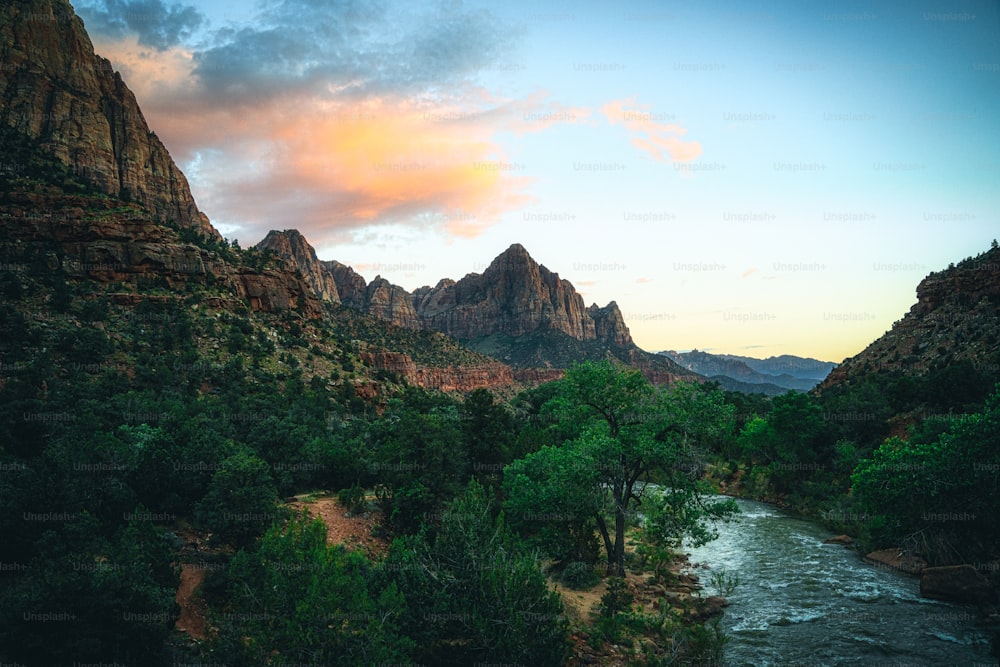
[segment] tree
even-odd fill
[[[382,491],[380,498],[382,509],[397,533],[416,532],[428,516],[436,514],[445,500],[452,497],[463,488],[469,476],[469,464],[464,454],[460,416],[454,400],[411,387],[404,391],[401,398],[392,400],[380,419],[370,428],[371,444],[369,463]]]
[[[471,480],[466,490],[444,509],[436,539],[429,540],[427,532],[395,541],[383,566],[383,577],[396,581],[400,590],[405,592],[408,610],[401,620],[408,635],[415,640],[419,650],[413,657],[420,664],[461,665],[494,663],[544,665],[563,665],[568,652],[567,625],[559,595],[550,589],[534,555],[507,529],[502,514],[494,518],[494,506],[479,481]]]
[[[756,465],[769,467],[771,481],[780,493],[792,490],[804,470],[817,470],[825,467],[826,462],[832,462],[833,451],[826,451],[825,426],[822,408],[807,394],[791,392],[773,398],[771,411],[767,419],[756,417],[747,422],[740,434],[738,441],[744,456]]]
[[[702,503],[697,483],[704,464],[699,447],[731,430],[733,422],[733,407],[726,404],[720,391],[705,391],[696,384],[680,383],[659,392],[639,373],[604,361],[579,364],[568,370],[548,408],[563,424],[572,424],[577,435],[556,448],[546,448],[511,465],[505,473],[512,519],[525,505],[516,495],[530,483],[539,485],[536,498],[554,498],[560,493],[571,494],[571,512],[590,512],[601,537],[608,560],[607,573],[624,576],[625,531],[628,520],[640,504],[648,482],[655,481],[671,491],[673,504],[700,506],[711,516],[728,512],[722,505]],[[526,527],[523,513],[518,518],[522,528]]]
[[[220,630],[212,653],[226,662],[238,665],[279,665],[297,663],[340,665],[367,665],[405,662],[412,643],[397,631],[403,606],[403,598],[392,581],[381,587],[373,582],[373,566],[362,554],[326,544],[326,528],[319,520],[306,517],[304,513],[283,526],[273,525],[261,539],[259,549],[252,551],[242,550],[234,556],[229,571],[229,605],[213,621]]]
[[[225,459],[213,476],[206,496],[197,504],[196,517],[222,537],[237,545],[245,545],[261,533],[276,517],[277,492],[274,486],[268,464],[252,453],[243,451]]]
[[[946,425],[925,422],[907,441],[897,437],[889,438],[867,459],[860,462],[852,476],[854,497],[868,522],[874,546],[888,546],[901,543],[915,548],[936,564],[943,564],[992,560],[1000,553],[1000,495],[1000,448],[1000,396],[1000,391],[991,396],[980,413],[958,416]]]

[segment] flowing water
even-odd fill
[[[696,569],[707,594],[716,592],[712,584],[712,572],[738,576],[739,583],[728,596],[730,603],[721,621],[729,640],[725,650],[725,664],[734,666],[825,665],[867,665],[871,667],[896,667],[924,665],[997,665],[996,659],[989,656],[989,633],[976,623],[975,609],[920,598],[919,579],[862,563],[855,552],[843,546],[822,543],[831,533],[817,524],[767,504],[738,499],[742,515],[737,521],[719,525],[719,539],[690,551],[692,563],[703,563],[707,569]]]

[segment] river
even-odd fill
[[[989,654],[989,634],[976,624],[974,609],[920,598],[919,579],[864,564],[852,549],[822,543],[831,533],[819,525],[771,505],[739,499],[742,516],[734,522],[719,525],[719,539],[690,550],[692,564],[703,563],[707,569],[696,569],[707,594],[716,594],[710,574],[724,572],[736,575],[740,583],[732,590],[722,624],[728,638],[724,664],[728,666],[855,665],[882,667],[965,665],[980,667],[998,664]]]

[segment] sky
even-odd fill
[[[996,0],[884,2],[637,2],[397,2],[393,0],[298,0],[165,2],[161,0],[74,0],[98,52],[111,60],[136,95],[146,119],[186,174],[199,206],[226,237],[249,247],[273,229],[299,229],[323,258],[348,263],[369,281],[379,275],[409,290],[481,271],[512,243],[521,243],[537,261],[571,282],[589,304],[617,302],[637,344],[648,351],[693,349],[758,357],[792,354],[840,362],[882,335],[916,302],[915,287],[927,274],[985,250],[1000,231],[1000,5]]]

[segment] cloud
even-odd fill
[[[612,125],[622,123],[632,136],[631,143],[636,147],[648,153],[656,160],[663,161],[689,162],[700,156],[703,151],[699,142],[680,139],[687,133],[687,129],[675,124],[662,122],[673,118],[664,114],[658,114],[649,110],[649,105],[638,105],[633,98],[608,102],[601,110]]]
[[[200,205],[216,222],[241,228],[240,237],[260,238],[270,228],[297,227],[316,245],[341,241],[354,232],[373,225],[403,224],[460,237],[476,237],[508,211],[532,202],[527,192],[531,184],[523,165],[507,155],[495,138],[494,116],[487,112],[472,114],[460,123],[448,121],[456,115],[454,108],[430,101],[396,97],[370,98],[362,104],[301,97],[293,103],[273,102],[246,114],[235,108],[181,116],[171,114],[166,125],[172,140],[187,147],[183,167],[191,178]]]
[[[258,15],[252,23],[238,28],[223,28],[212,34],[211,45],[195,53],[193,71],[207,94],[252,102],[297,91],[308,91],[331,98],[362,98],[370,95],[442,93],[467,80],[510,49],[517,31],[485,10],[468,10],[459,2],[426,6],[401,2],[305,0],[284,0]]]
[[[100,36],[117,39],[133,34],[137,35],[139,44],[162,51],[179,44],[192,35],[204,22],[204,16],[195,6],[175,4],[168,6],[161,0],[90,0],[77,6],[77,13],[84,19],[88,32],[93,36]]]
[[[504,214],[532,202],[526,167],[503,151],[502,133],[521,136],[564,124],[596,126],[594,110],[562,104],[544,90],[519,98],[502,97],[476,84],[477,73],[509,52],[519,32],[485,11],[468,9],[459,2],[434,6],[364,0],[279,0],[246,23],[212,31],[198,47],[175,45],[155,51],[142,47],[149,37],[123,18],[124,0],[104,0],[104,17],[117,11],[123,23],[111,23],[98,50],[114,62],[142,103],[146,117],[188,176],[200,206],[219,225],[253,241],[274,228],[298,227],[315,245],[337,243],[372,226],[397,224],[463,238],[478,236]],[[702,152],[699,144],[681,139],[687,130],[663,121],[631,100],[612,101],[600,109],[612,125],[622,123],[632,136],[632,143],[658,159],[692,160]],[[159,0],[142,0],[168,18],[184,15],[178,4],[168,8]]]

